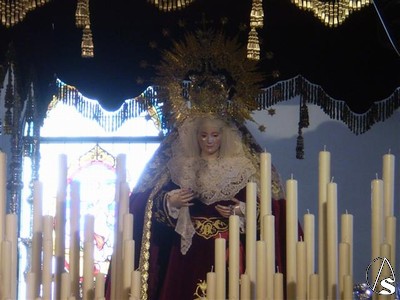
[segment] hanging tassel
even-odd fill
[[[92,39],[92,35],[91,30],[89,25],[86,25],[84,29],[83,30],[83,34],[81,48],[81,56],[85,58],[89,58],[94,56],[94,47]]]
[[[262,0],[253,0],[252,5],[252,7],[250,15],[250,27],[253,28],[261,28],[263,27],[263,23],[264,15],[262,4]]]
[[[299,159],[304,159],[304,139],[302,135],[302,130],[299,128],[297,140],[296,145],[296,158]]]
[[[257,32],[255,28],[252,28],[250,31],[248,40],[247,49],[247,58],[253,60],[259,60],[260,58],[260,48],[258,36]]]
[[[89,24],[87,24],[89,19],[88,2],[85,0],[78,0],[75,15],[76,28],[85,28],[85,26]]]
[[[309,124],[309,117],[308,108],[305,102],[304,101],[300,108],[300,124],[301,128],[308,128]]]

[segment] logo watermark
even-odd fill
[[[371,290],[375,293],[381,295],[393,295],[396,291],[395,278],[395,274],[389,260],[385,257],[376,257],[371,263],[368,267],[366,271],[366,277],[367,283]],[[376,274],[372,274],[374,269],[377,270]]]

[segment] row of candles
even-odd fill
[[[251,182],[247,184],[246,207],[246,272],[239,275],[239,217],[234,215],[229,217],[229,271],[226,275],[226,241],[222,238],[215,239],[215,269],[207,274],[207,299],[254,299],[283,299],[285,292],[288,299],[352,299],[353,291],[353,215],[346,213],[341,215],[341,235],[338,243],[337,186],[330,177],[330,152],[324,150],[319,153],[319,186],[318,245],[315,245],[315,233],[314,215],[309,212],[303,216],[304,240],[298,239],[298,200],[297,181],[291,178],[286,181],[286,270],[277,270],[275,264],[275,219],[271,212],[271,155],[266,152],[260,154],[260,224],[257,224],[257,183]],[[37,181],[34,186],[34,204],[31,270],[27,275],[27,299],[60,299],[71,300],[80,298],[79,284],[80,260],[83,260],[83,283],[82,294],[83,299],[103,300],[105,274],[93,275],[93,252],[94,216],[85,215],[84,250],[83,259],[79,258],[79,184],[72,182],[71,187],[69,273],[64,270],[67,173],[67,156],[60,155],[59,184],[55,217],[42,215],[42,185]],[[111,272],[111,299],[140,299],[141,273],[134,266],[133,215],[128,213],[129,190],[125,176],[125,155],[118,155],[117,162],[116,208],[115,242]],[[396,240],[396,218],[393,214],[394,200],[394,154],[383,155],[383,179],[374,179],[371,183],[371,260],[383,255],[395,266]],[[5,214],[6,192],[6,155],[0,151],[0,250],[1,300],[16,299],[17,255],[17,215]],[[257,240],[257,225],[261,228],[260,240]],[[318,272],[314,266],[318,255]],[[225,290],[228,276],[228,296]],[[379,272],[372,266],[374,276]]]
[[[256,205],[257,197],[257,186],[253,181],[247,184],[246,207],[246,273],[239,275],[239,217],[234,215],[229,218],[228,298],[226,295],[226,241],[222,238],[215,239],[215,271],[210,271],[207,275],[207,299],[285,299],[353,299],[353,215],[346,212],[340,216],[340,241],[338,230],[338,204],[337,185],[331,178],[330,169],[331,163],[330,152],[324,150],[319,153],[319,202],[318,227],[316,232],[314,215],[308,212],[303,216],[304,240],[298,238],[298,197],[297,180],[291,178],[286,181],[286,276],[275,268],[275,254],[274,217],[270,212],[271,204],[271,155],[265,152],[260,155],[260,225],[261,232],[259,241],[256,237],[257,217]],[[395,157],[391,153],[383,155],[383,179],[374,179],[371,183],[371,261],[379,257],[386,257],[391,265],[395,266],[396,248],[396,218],[393,214],[394,200],[394,167]],[[372,267],[372,278],[377,278],[379,265],[375,263]],[[318,245],[315,245],[315,234],[318,234]],[[318,271],[315,266],[316,256],[318,256]]]
[[[67,165],[67,159],[66,155],[59,155],[59,179],[56,200],[56,211],[55,216],[43,215],[42,183],[38,181],[34,183],[31,255],[31,264],[30,269],[26,276],[26,295],[18,295],[20,299],[34,300],[45,299],[75,300],[79,299],[92,300],[105,300],[105,274],[99,273],[94,275],[94,231],[95,217],[91,215],[80,216],[80,187],[78,182],[70,182],[70,211],[69,270],[65,270],[66,218]],[[113,264],[113,269],[118,278],[114,278],[118,284],[116,289],[117,293],[110,298],[115,299],[139,300],[140,298],[141,273],[134,269],[134,243],[132,239],[133,225],[133,215],[128,213],[129,187],[125,180],[125,155],[118,155],[117,160],[116,211],[116,219],[121,221],[115,225],[117,240],[114,260],[118,269]],[[6,214],[6,155],[0,151],[0,300],[17,300],[17,254],[18,226],[17,214]],[[83,258],[80,254],[81,237],[80,230],[80,217],[84,217]],[[83,282],[81,287],[79,282],[82,276]]]

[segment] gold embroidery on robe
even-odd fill
[[[192,220],[195,230],[198,235],[207,239],[214,237],[219,233],[224,232],[228,230],[228,224],[219,218],[215,217],[213,218],[195,217],[197,218],[192,218]]]

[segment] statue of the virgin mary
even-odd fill
[[[188,35],[184,42],[175,44],[174,49],[164,53],[164,59],[159,68],[159,83],[166,93],[159,96],[163,99],[164,120],[169,132],[148,164],[130,197],[130,211],[134,216],[134,233],[136,260],[142,275],[141,299],[164,300],[197,299],[199,283],[205,281],[207,272],[213,270],[215,237],[227,238],[227,258],[229,254],[228,221],[231,214],[239,215],[241,233],[240,272],[245,272],[246,264],[245,260],[246,184],[251,181],[259,182],[259,154],[261,150],[245,126],[245,122],[251,119],[251,112],[257,108],[256,97],[259,91],[259,75],[254,62],[247,60],[244,50],[234,41],[226,39],[223,34],[207,33]],[[285,226],[285,194],[278,174],[272,165],[272,212],[275,216],[276,264],[280,270],[284,270],[285,238],[283,233]]]

